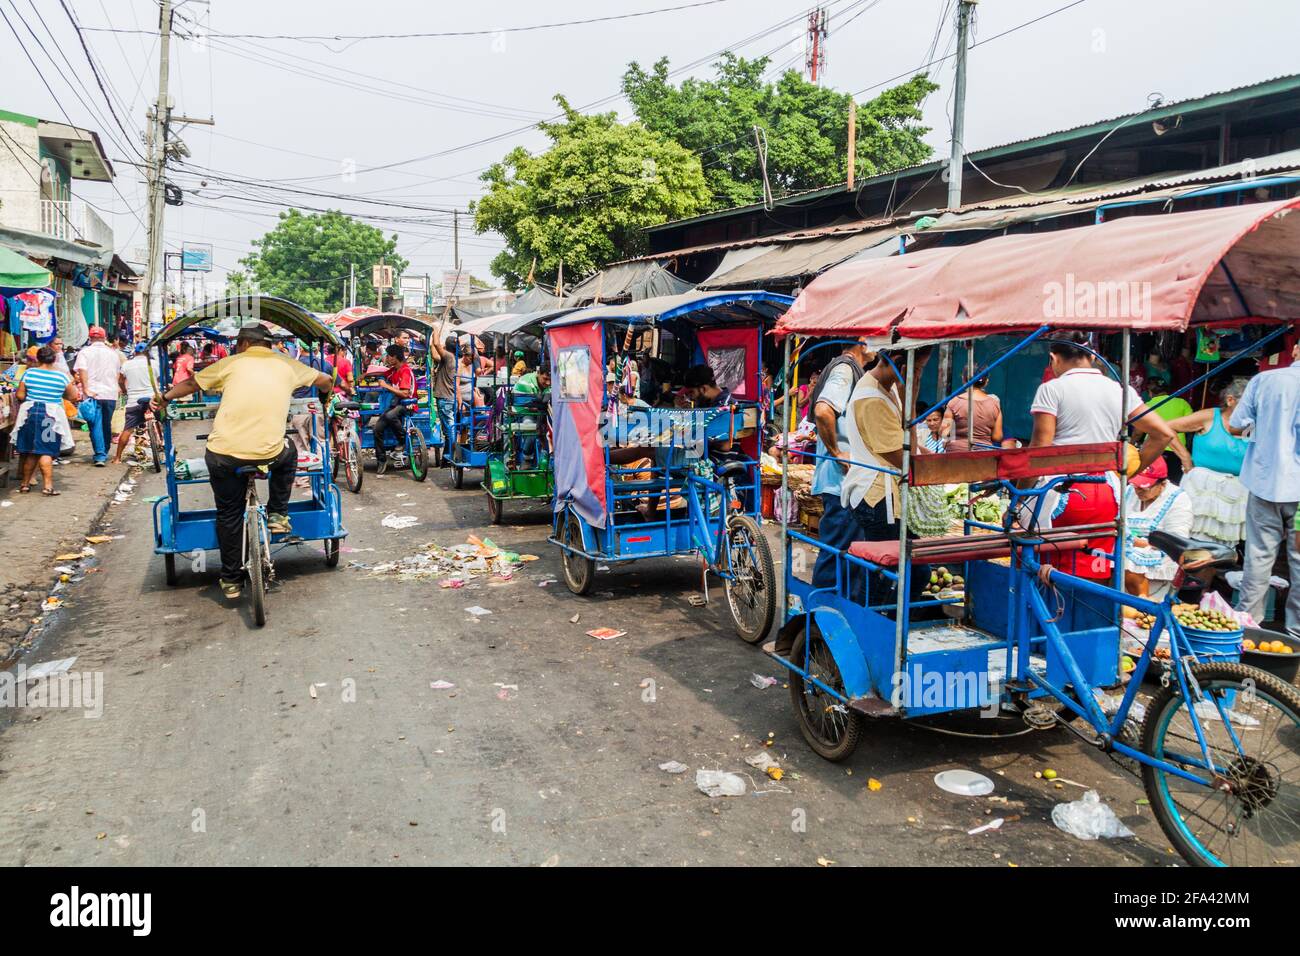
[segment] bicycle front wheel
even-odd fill
[[[1157,821],[1175,849],[1193,865],[1296,866],[1300,861],[1300,696],[1295,687],[1262,670],[1238,663],[1212,662],[1192,666],[1191,675],[1203,698],[1189,706],[1175,679],[1156,693],[1148,708],[1143,724],[1140,750],[1147,755],[1164,760],[1200,778],[1198,783],[1143,763],[1143,784]],[[1217,772],[1206,771],[1196,730],[1199,725]]]
[[[263,536],[262,521],[259,513],[251,509],[246,513],[245,524],[246,569],[249,579],[252,604],[255,623],[259,627],[264,626],[267,620],[265,599],[266,595],[266,580],[265,569],[268,558],[266,553],[267,543]]]
[[[161,472],[165,454],[162,429],[161,424],[155,419],[151,419],[146,428],[146,434],[150,445],[151,461],[155,473]]]

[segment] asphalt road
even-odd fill
[[[406,474],[367,478],[362,495],[343,494],[348,537],[341,567],[329,571],[314,543],[277,554],[282,586],[270,596],[268,626],[254,630],[245,602],[229,607],[215,586],[215,568],[198,575],[183,567],[178,588],[165,586],[161,559],[151,553],[150,495],[162,493],[162,479],[145,472],[133,500],[110,510],[117,540],[99,547],[97,569],[73,587],[26,663],[77,655],[74,672],[103,675],[103,716],[70,709],[7,709],[0,720],[0,864],[329,864],[693,865],[708,864],[1125,865],[1174,863],[1135,781],[1060,730],[992,740],[951,736],[917,724],[874,722],[854,758],[839,766],[818,759],[800,738],[784,686],[757,689],[752,674],[780,676],[774,664],[732,634],[724,602],[692,607],[698,574],[691,560],[655,560],[600,573],[593,596],[576,598],[559,581],[558,551],[547,544],[546,508],[510,508],[503,528],[489,528],[481,490],[454,491],[445,469],[419,485]],[[428,543],[459,545],[470,532],[538,556],[511,579],[455,590],[347,566],[396,559]],[[1084,791],[1033,777],[1047,767],[1099,793],[1138,834],[1137,839],[1084,843],[1054,828],[1051,807]],[[935,772],[957,766],[978,770],[996,780],[996,800],[951,796],[932,783]],[[761,793],[711,799],[694,787],[697,767],[746,772]],[[770,736],[786,777],[777,784],[744,764]],[[977,733],[1023,729],[1009,721],[969,721],[942,727]],[[387,512],[417,516],[420,524],[399,532],[380,525]],[[612,641],[596,641],[584,632],[606,626],[628,632]],[[672,759],[692,770],[676,777],[657,768]],[[1003,827],[970,836],[968,830],[1002,817]],[[492,613],[478,618],[464,610],[477,604]]]

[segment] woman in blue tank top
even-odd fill
[[[1245,439],[1232,436],[1227,430],[1226,425],[1249,380],[1235,377],[1221,392],[1221,407],[1208,408],[1169,422],[1173,431],[1192,435],[1191,461],[1194,467],[1184,474],[1181,487],[1191,497],[1195,512],[1192,536],[1212,539],[1234,545],[1243,539],[1247,497],[1247,491],[1238,479],[1248,443]]]

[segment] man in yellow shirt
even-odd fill
[[[221,587],[226,598],[239,598],[242,586],[242,539],[247,478],[236,470],[251,465],[269,465],[267,518],[270,533],[290,532],[287,508],[295,477],[297,460],[294,446],[285,440],[291,398],[294,390],[305,387],[328,389],[333,385],[332,377],[269,347],[272,338],[265,327],[259,325],[240,328],[233,355],[205,367],[190,378],[176,384],[154,402],[155,408],[199,390],[221,393],[221,400],[207,442],[205,457],[216,508],[216,524],[222,564]]]

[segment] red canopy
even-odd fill
[[[904,338],[937,339],[1032,330],[1042,326],[1091,329],[1181,330],[1193,323],[1223,322],[1250,317],[1288,320],[1300,317],[1300,215],[1294,214],[1300,199],[1161,215],[1138,215],[1094,225],[1051,232],[1002,236],[969,245],[939,248],[887,258],[847,262],[831,269],[809,284],[778,323],[777,334],[879,336],[894,331]]]

